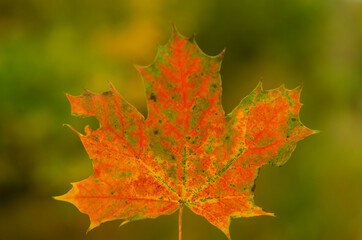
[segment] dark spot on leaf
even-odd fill
[[[158,130],[155,130],[154,133],[156,136],[158,134]]]
[[[163,123],[162,119],[160,119],[158,120],[159,124],[162,124]]]
[[[217,180],[215,178],[208,178],[209,182],[213,183]]]
[[[114,191],[111,191],[110,194],[113,195],[114,195]]]
[[[157,102],[157,99],[154,93],[151,93],[150,98],[150,100],[154,100],[152,101]]]
[[[210,85],[214,88],[217,88],[217,85],[215,84]]]
[[[291,119],[293,122],[296,121],[296,118],[291,118]]]
[[[291,136],[287,135],[286,138],[289,138]]]

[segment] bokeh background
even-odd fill
[[[233,220],[231,224],[232,239],[285,240],[305,240],[362,239],[362,1],[354,0],[233,0],[134,0],[61,0],[0,0],[0,8],[0,239],[86,239],[169,240],[178,238],[177,214],[130,223],[118,228],[120,221],[106,223],[86,234],[89,223],[88,217],[80,212],[71,204],[53,200],[50,196],[61,195],[70,189],[70,183],[87,178],[92,172],[91,162],[75,133],[61,125],[67,122],[80,131],[88,123],[94,130],[99,125],[95,119],[78,119],[70,115],[70,106],[63,92],[75,95],[81,94],[83,87],[95,92],[107,91],[110,80],[124,97],[146,115],[146,103],[142,80],[131,64],[149,64],[154,58],[157,45],[165,43],[170,35],[173,22],[186,37],[196,33],[196,40],[204,52],[214,56],[226,47],[226,52],[221,73],[223,80],[223,106],[228,113],[263,79],[265,89],[275,88],[284,83],[289,89],[303,83],[301,119],[306,126],[322,131],[299,143],[289,162],[281,168],[263,167],[256,187],[256,203],[268,211],[276,213],[277,217],[260,217]],[[226,239],[223,233],[202,218],[186,210],[183,218],[184,240],[209,239]]]

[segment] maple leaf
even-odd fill
[[[123,218],[123,223],[173,213],[179,209],[179,238],[181,239],[181,221],[182,209],[185,205],[195,213],[202,216],[225,233],[230,238],[229,229],[230,221],[234,218],[274,214],[266,212],[254,204],[253,187],[261,166],[268,164],[280,166],[286,162],[295,148],[298,141],[316,132],[304,126],[299,119],[301,86],[289,91],[282,86],[272,90],[263,90],[261,83],[229,114],[225,115],[221,102],[221,80],[219,72],[224,51],[216,56],[208,56],[201,51],[193,38],[187,39],[174,30],[172,36],[167,44],[159,47],[155,60],[151,65],[144,67],[137,67],[143,78],[147,97],[148,115],[146,119],[111,86],[111,90],[98,95],[86,90],[81,96],[67,96],[71,104],[72,114],[79,117],[95,116],[101,125],[97,130],[92,130],[86,125],[85,135],[77,132],[85,148],[93,162],[94,173],[87,179],[72,184],[72,189],[64,195],[56,198],[74,204],[80,211],[90,216],[90,230],[107,221]]]

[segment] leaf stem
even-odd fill
[[[179,212],[179,240],[182,240],[182,217],[183,205],[181,205]]]

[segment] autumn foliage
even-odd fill
[[[182,36],[175,30],[167,44],[159,47],[155,61],[149,66],[137,67],[144,81],[147,97],[148,115],[146,119],[111,86],[110,90],[101,94],[94,94],[88,91],[79,96],[67,95],[71,105],[72,114],[79,117],[95,116],[101,125],[97,130],[91,130],[87,125],[84,135],[76,131],[93,162],[94,173],[87,179],[72,184],[72,189],[64,195],[56,198],[74,204],[80,211],[90,216],[90,230],[104,222],[117,219],[123,219],[124,223],[146,218],[154,218],[164,214],[171,214],[180,209],[180,221],[183,207],[187,207],[197,214],[202,216],[225,233],[230,238],[229,229],[230,221],[234,218],[274,214],[266,212],[254,204],[253,186],[261,166],[268,164],[280,166],[288,160],[298,141],[316,132],[304,126],[299,119],[301,86],[291,90],[281,87],[271,90],[263,90],[261,83],[230,113],[225,115],[221,102],[221,87],[220,68],[224,52],[216,56],[208,56],[201,51],[193,38],[189,39]]]

